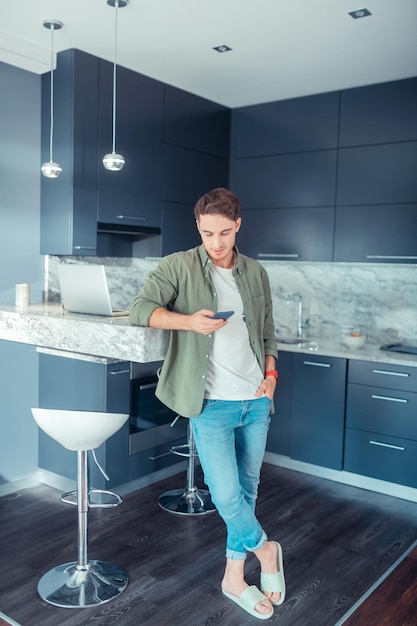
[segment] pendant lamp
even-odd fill
[[[103,159],[103,164],[106,169],[112,171],[119,171],[123,168],[125,161],[124,156],[115,152],[115,138],[116,116],[116,78],[117,56],[117,22],[118,8],[122,8],[126,6],[128,0],[107,0],[107,4],[115,8],[115,22],[114,45],[113,81],[113,98],[112,131],[112,152],[105,155]]]
[[[42,164],[41,169],[42,175],[48,178],[57,178],[63,170],[58,163],[53,161],[53,138],[54,116],[54,111],[53,107],[54,99],[54,84],[53,80],[54,74],[54,45],[53,40],[54,30],[62,29],[63,23],[58,20],[52,19],[45,19],[43,22],[43,26],[51,31],[51,59],[50,64],[51,68],[50,73],[50,126],[49,149],[49,161]]]

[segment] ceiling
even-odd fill
[[[128,0],[127,7],[118,10],[118,64],[233,108],[242,106],[417,76],[417,0],[360,0],[359,5],[356,0],[268,0]],[[115,11],[105,0],[0,0],[0,60],[37,73],[49,72],[51,32],[42,26],[43,19],[54,18],[63,22],[63,28],[53,34],[55,51],[76,48],[113,62]],[[347,12],[366,7],[372,15],[354,20]],[[217,52],[212,48],[224,44],[233,50],[223,53]]]

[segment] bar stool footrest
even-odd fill
[[[90,489],[88,492],[88,504],[89,508],[113,508],[119,506],[122,502],[121,496],[111,491],[98,489]],[[67,492],[61,495],[60,499],[63,503],[70,504],[77,507],[77,497],[78,493],[75,489],[75,491]],[[97,494],[110,496],[115,501],[105,502],[95,502],[91,498],[91,494]]]

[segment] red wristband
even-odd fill
[[[277,382],[278,380],[278,371],[276,370],[269,370],[265,372],[265,378],[267,378],[269,376],[274,376]]]

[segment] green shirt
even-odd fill
[[[203,244],[187,251],[174,253],[163,258],[156,269],[150,273],[149,279],[136,297],[131,307],[129,320],[132,325],[148,326],[150,316],[156,308],[161,307],[183,314],[191,314],[202,309],[217,311],[217,297],[210,273],[211,261]],[[213,334],[205,335],[191,331],[173,330],[170,334],[169,345],[156,390],[156,396],[167,406],[180,415],[186,417],[193,417],[200,414],[204,397],[209,357],[213,340]],[[277,347],[275,338],[271,295],[269,281],[266,271],[258,262],[241,254],[235,248],[236,260],[233,274],[242,299],[250,343],[263,372],[266,355],[277,356]]]

